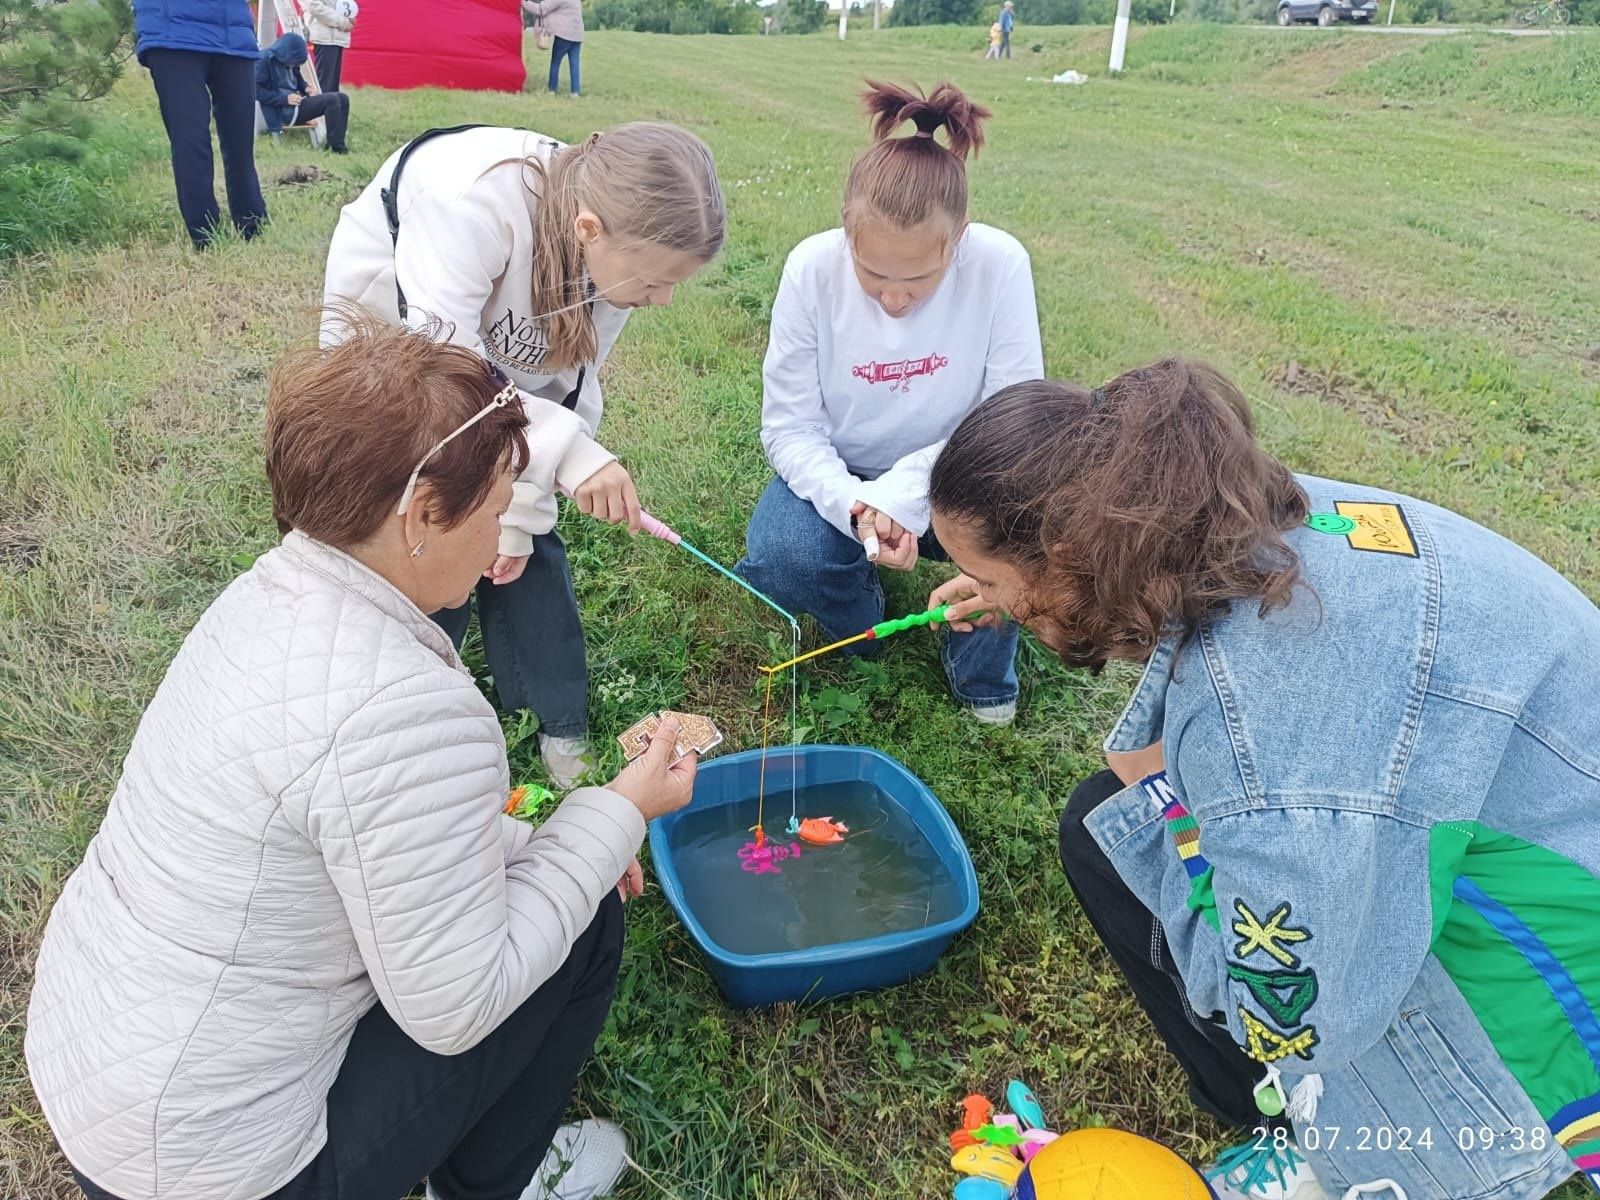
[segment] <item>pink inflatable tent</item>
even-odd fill
[[[523,26],[518,0],[366,0],[361,6],[351,45],[344,58],[344,83],[400,89],[430,86],[471,90],[520,91],[524,83]]]

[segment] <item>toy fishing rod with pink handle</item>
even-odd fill
[[[701,551],[654,515],[641,508],[640,513],[640,527],[643,532],[685,550],[702,562],[742,587],[782,616],[791,626],[798,626],[797,619],[774,601],[731,570]]]
[[[732,571],[697,548],[664,522],[641,507],[640,512],[640,528],[642,532],[686,551],[713,569],[734,582],[779,614],[792,626],[798,629],[798,621],[793,615]],[[562,492],[570,498],[572,494],[563,487]]]

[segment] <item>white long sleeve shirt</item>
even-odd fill
[[[403,289],[408,309],[404,324],[422,328],[433,318],[445,323],[445,336],[493,362],[522,390],[531,462],[515,484],[513,502],[502,522],[500,553],[516,557],[531,553],[533,536],[547,532],[556,524],[555,488],[573,489],[615,458],[594,439],[604,405],[597,375],[629,314],[597,298],[591,307],[599,343],[596,361],[586,365],[574,410],[561,404],[579,383],[578,367],[552,372],[541,367],[547,350],[543,322],[532,309],[538,176],[523,163],[530,156],[546,163],[561,143],[524,130],[488,127],[438,137],[419,147],[408,160],[399,186],[399,237],[391,240],[380,193],[390,184],[400,151],[391,156],[360,196],[343,209],[330,245],[325,282],[324,306],[354,302],[393,324],[402,324],[395,283]],[[336,336],[337,327],[329,325],[323,337]]]
[[[851,536],[850,509],[858,500],[876,508],[919,536],[928,529],[927,477],[944,442],[975,405],[1008,385],[1043,378],[1043,360],[1029,256],[1015,237],[992,227],[973,223],[960,241],[946,277],[932,296],[905,318],[891,318],[857,281],[845,232],[840,228],[808,238],[789,255],[775,303],[764,369],[762,443],[774,471],[830,524]]]

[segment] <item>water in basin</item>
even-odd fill
[[[789,790],[766,796],[766,826],[769,844],[792,848],[775,864],[778,874],[756,874],[744,869],[738,851],[750,840],[757,813],[757,798],[684,813],[671,829],[670,844],[686,905],[714,941],[726,951],[747,956],[806,949],[924,928],[953,918],[962,911],[961,892],[931,844],[909,816],[870,782],[853,781],[800,788],[797,799],[800,817],[832,817],[851,829],[842,845],[815,846],[801,842],[783,832],[789,813]]]

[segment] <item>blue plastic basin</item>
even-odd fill
[[[762,752],[751,750],[713,760],[700,766],[690,806],[653,822],[649,834],[654,871],[671,906],[705,956],[718,986],[733,1006],[746,1008],[874,990],[902,983],[930,969],[957,934],[972,924],[979,910],[977,879],[967,847],[946,811],[927,786],[893,758],[874,749],[829,745],[811,745],[768,751],[765,783],[769,794],[788,792],[792,780],[799,788],[860,780],[874,785],[888,802],[898,805],[933,847],[958,890],[960,909],[952,919],[928,927],[813,948],[752,955],[729,952],[711,938],[687,903],[673,857],[671,835],[676,822],[687,813],[750,800],[758,791]]]

